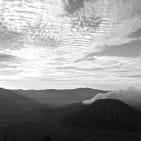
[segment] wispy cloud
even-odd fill
[[[8,71],[4,73],[4,70],[0,75],[1,79],[18,80],[29,80],[31,81],[36,78],[40,80],[43,79],[70,80],[100,80],[107,81],[111,80],[115,81],[120,79],[125,81],[125,71],[127,76],[136,75],[140,75],[141,66],[140,65],[140,56],[131,57],[119,56],[88,56],[89,54],[103,51],[107,48],[117,47],[127,43],[129,44],[136,40],[140,40],[140,36],[133,36],[135,33],[140,35],[141,21],[141,0],[135,0],[95,0],[84,1],[78,0],[75,1],[71,0],[48,0],[44,1],[36,0],[38,1],[30,0],[32,1],[21,0],[23,1],[15,0],[0,0],[0,54],[7,54],[7,56],[0,56],[2,61],[8,61],[9,66]],[[11,61],[14,55],[16,57],[16,61]],[[1,65],[1,70],[6,68]],[[130,77],[130,81],[135,80]],[[137,79],[141,81],[139,76]],[[1,62],[5,65],[7,63]],[[5,77],[9,74],[8,78]],[[16,68],[12,68],[16,65]]]

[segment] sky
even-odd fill
[[[67,88],[86,87],[105,89],[125,89],[128,87],[135,87],[140,89],[141,83],[141,0],[0,0],[0,87],[3,87],[13,89],[36,89],[59,88],[63,89]]]

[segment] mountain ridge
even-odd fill
[[[26,97],[34,100],[40,103],[46,104],[50,104],[52,106],[62,106],[67,104],[78,103],[86,99],[90,99],[91,98],[97,94],[100,93],[105,93],[109,91],[106,91],[102,90],[87,88],[79,88],[75,89],[67,89],[63,90],[63,89],[58,90],[54,89],[38,90],[15,90],[16,93],[20,95],[22,95]]]
[[[77,126],[83,128],[105,129],[120,130],[141,130],[141,113],[133,109],[121,101],[120,100],[106,99],[102,99],[95,101],[93,104],[86,106],[86,108],[74,114],[69,117],[66,117],[64,120],[65,124],[71,126]]]

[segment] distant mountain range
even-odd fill
[[[15,90],[16,93],[22,96],[24,96],[28,98],[43,104],[48,104],[52,106],[62,106],[68,104],[78,103],[84,100],[89,99],[93,97],[97,94],[100,93],[105,93],[109,91],[107,91],[94,89],[88,88],[78,88],[76,89],[57,90],[53,89],[41,90]]]
[[[82,128],[105,129],[120,130],[133,130],[133,131],[137,130],[141,130],[141,113],[134,110],[133,109],[122,102],[118,100],[106,99],[100,99],[102,100],[98,100],[92,104],[87,106],[82,110],[69,116],[64,119],[65,124],[72,126],[76,126]]]
[[[106,91],[97,90],[86,88],[75,89],[65,90],[55,90],[51,89],[47,90],[12,90],[1,88],[0,89],[0,126],[5,125],[7,125],[15,122],[15,123],[21,120],[23,121],[24,120],[28,119],[30,117],[31,118],[38,114],[42,113],[43,110],[44,112],[46,108],[46,112],[49,112],[52,107],[58,107],[75,103],[80,103],[82,100],[92,98],[95,94],[103,92],[103,93]]]

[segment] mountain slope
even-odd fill
[[[86,128],[104,129],[127,130],[141,130],[141,113],[134,110],[122,102],[118,100],[104,99],[100,99],[102,100],[98,100],[92,104],[88,106],[83,110],[74,114],[69,117],[66,117],[64,121],[65,121],[65,123],[72,126],[76,126]]]
[[[41,112],[44,107],[43,105],[39,104],[38,103],[31,100],[23,96],[21,96],[13,92],[13,91],[1,88],[0,89],[0,126],[7,125],[12,123],[12,124],[19,121],[23,121],[29,118],[33,117]]]
[[[74,89],[58,90],[49,89],[47,90],[16,90],[15,92],[20,95],[23,96],[28,97],[26,98],[33,99],[35,101],[40,102],[38,103],[48,104],[52,106],[62,106],[68,104],[78,103],[86,99],[90,99],[91,98],[95,95],[99,93],[106,93],[107,91],[93,89],[87,88],[77,88],[79,89]]]

